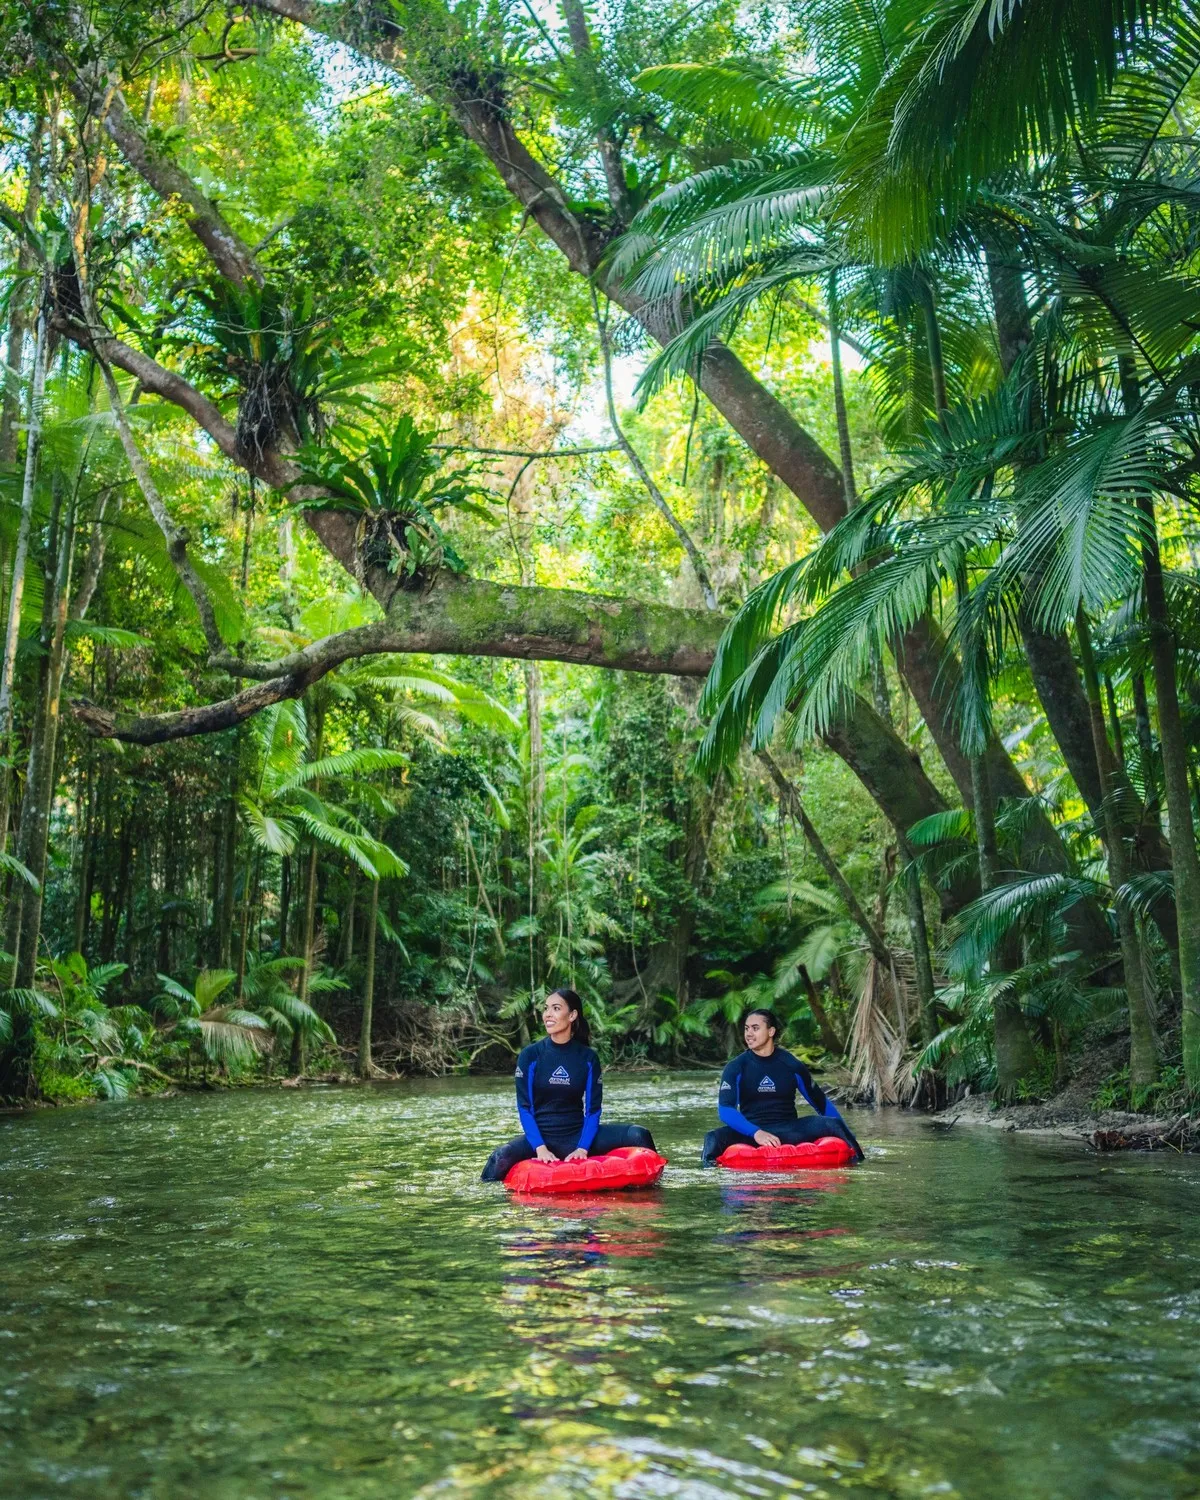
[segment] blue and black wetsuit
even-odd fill
[[[652,1134],[640,1126],[601,1125],[602,1093],[601,1067],[596,1051],[574,1040],[560,1045],[547,1037],[524,1048],[518,1057],[515,1074],[517,1110],[523,1134],[493,1152],[482,1173],[483,1181],[502,1181],[514,1164],[532,1157],[543,1143],[561,1160],[581,1146],[590,1156],[601,1155],[622,1146],[642,1146],[654,1150]]]
[[[831,1100],[825,1095],[806,1066],[789,1052],[777,1046],[769,1056],[761,1057],[748,1049],[730,1061],[722,1072],[718,1095],[718,1113],[722,1126],[706,1134],[702,1156],[703,1165],[711,1165],[730,1144],[754,1144],[754,1131],[764,1128],[786,1144],[797,1144],[832,1135],[847,1140],[861,1160],[863,1153]],[[797,1093],[814,1109],[816,1115],[798,1117],[796,1107]]]

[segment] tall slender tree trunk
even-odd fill
[[[17,437],[21,400],[21,372],[24,364],[29,302],[27,283],[35,267],[33,248],[23,240],[19,243],[10,297],[3,396],[0,406],[0,467],[12,467],[17,459]],[[28,158],[28,183],[23,218],[26,224],[31,226],[36,222],[42,195],[42,151],[46,125],[45,115],[38,114],[31,137]]]
[[[369,1078],[373,1072],[372,1041],[373,1006],[375,979],[379,892],[380,880],[376,879],[371,882],[371,892],[366,940],[365,973],[357,1068],[359,1077]]]
[[[841,1056],[845,1051],[845,1043],[840,1036],[826,1011],[818,990],[808,970],[804,965],[800,965],[799,972],[811,1013],[817,1026],[822,1046],[834,1056]]]
[[[80,815],[82,823],[79,866],[77,878],[73,933],[73,950],[86,955],[90,921],[90,912],[94,873],[93,847],[95,838],[96,798],[96,775],[94,748],[89,744],[86,753],[82,783],[84,790],[81,799]]]
[[[40,884],[36,890],[22,882],[14,891],[8,916],[8,948],[15,958],[13,983],[25,989],[32,985],[36,954],[37,932],[33,933],[33,954],[26,954],[28,936],[35,926],[40,932],[41,884],[45,869],[39,870],[38,849],[48,750],[52,759],[54,750],[47,737],[52,728],[49,709],[52,686],[52,654],[56,621],[56,586],[59,570],[59,553],[64,530],[62,523],[62,486],[57,481],[54,485],[48,547],[45,554],[42,616],[39,637],[40,658],[31,718],[29,757],[16,846],[17,856]]]
[[[997,1069],[997,1089],[1002,1098],[1010,1096],[1018,1084],[1033,1071],[1037,1059],[1019,1004],[1008,996],[998,996],[995,1001],[993,1030]],[[999,884],[999,876],[994,803],[986,759],[983,755],[971,756],[974,812],[980,883],[985,893]],[[1010,945],[1007,952],[1002,947],[996,954],[1003,971],[1019,966],[1020,956]]]
[[[21,510],[8,599],[8,611],[2,658],[0,662],[0,850],[7,847],[10,806],[14,676],[34,501],[40,454],[47,358],[48,320],[44,301],[38,311],[33,374],[30,391]]]
[[[235,737],[231,770],[229,795],[226,801],[221,859],[220,911],[218,921],[218,967],[227,970],[232,964],[238,817],[239,748]]]
[[[919,872],[913,860],[913,852],[901,832],[896,830],[900,856],[905,862],[903,877],[906,913],[913,953],[920,1012],[921,1038],[926,1046],[933,1041],[937,1033],[935,1002],[936,998],[931,948]]]
[[[313,839],[310,849],[306,877],[303,940],[303,967],[300,974],[298,998],[307,1003],[314,959],[319,845]],[[289,1067],[294,1077],[303,1072],[305,1062],[305,1041],[303,1032],[298,1026],[293,1032]],[[314,710],[314,734],[312,760],[321,760],[323,745],[324,713],[319,704]],[[314,795],[319,795],[320,781],[314,781],[312,788]]]
[[[601,316],[597,297],[593,288],[593,303],[604,364],[605,388],[610,425],[620,447],[658,510],[675,534],[689,560],[706,608],[715,611],[720,606],[703,554],[653,479],[637,451],[630,442],[619,420],[614,399],[612,376],[612,353],[608,327],[608,314]]]
[[[530,991],[532,995],[541,977],[541,946],[533,929],[540,911],[539,868],[545,797],[545,771],[542,716],[542,687],[540,663],[528,662],[524,667],[527,730],[529,742],[529,785],[527,801],[527,839],[528,917],[530,930],[527,940]]]
[[[352,865],[349,874],[349,887],[344,918],[342,936],[342,963],[348,965],[353,961],[354,953],[356,906],[358,887],[358,866]]]
[[[300,973],[298,997],[302,1002],[307,1002],[314,958],[319,846],[314,840],[311,845],[306,869],[305,898],[302,941],[304,964]],[[305,1065],[305,1041],[303,1032],[298,1026],[293,1033],[289,1067],[294,1077],[302,1073]]]
[[[285,854],[281,858],[279,923],[278,921],[278,940],[279,956],[285,956],[288,948],[288,933],[291,899],[291,857]]]
[[[1200,863],[1198,859],[1188,776],[1188,747],[1180,711],[1176,672],[1177,645],[1167,606],[1153,502],[1148,497],[1139,502],[1146,522],[1142,550],[1144,596],[1148,621],[1166,805],[1170,826],[1170,843],[1179,934],[1179,965],[1182,994],[1182,1035],[1185,1076],[1191,1089],[1200,1089]]]
[[[17,989],[32,989],[35,984],[47,870],[48,832],[56,782],[56,755],[74,536],[74,497],[64,503],[56,484],[42,628],[43,657],[16,855],[38,881],[36,890],[19,881],[10,904],[8,938],[14,959],[12,981]],[[34,1028],[32,1015],[20,1012],[13,1017],[13,1035],[0,1068],[0,1095],[28,1098],[36,1088],[33,1074]]]
[[[1134,704],[1135,732],[1143,782],[1146,813],[1161,830],[1156,759],[1152,735],[1150,713],[1144,677],[1141,672],[1132,672],[1130,682]]]
[[[252,897],[256,883],[257,854],[252,850],[247,859],[243,874],[242,908],[236,973],[235,992],[240,999],[244,999],[244,986],[247,963]]]
[[[759,756],[775,783],[782,807],[795,817],[814,855],[844,903],[851,918],[861,931],[872,954],[886,969],[891,967],[892,957],[878,925],[872,922],[810,819],[794,786],[768,752],[760,751]]]
[[[1116,892],[1128,881],[1130,871],[1125,842],[1125,828],[1117,810],[1117,791],[1114,761],[1105,726],[1101,691],[1086,613],[1081,607],[1077,613],[1077,635],[1099,771],[1104,793],[1102,831],[1108,857],[1110,883]],[[1126,901],[1118,899],[1115,904],[1120,948],[1130,1021],[1130,1081],[1133,1089],[1146,1089],[1157,1080],[1159,1068],[1158,1050],[1149,998],[1146,991],[1142,948],[1134,915]]]
[[[102,961],[111,962],[115,958],[116,944],[121,912],[125,901],[125,885],[128,879],[132,832],[128,819],[122,819],[116,847],[116,859],[115,870],[111,858],[107,859],[104,874],[103,903],[103,915],[101,931],[100,954]],[[111,825],[103,846],[107,852],[113,849]],[[110,788],[110,802],[113,795]]]
[[[919,293],[925,326],[927,350],[935,407],[940,423],[944,426],[949,404],[943,347],[933,284],[922,272],[918,272]]]
[[[845,510],[847,515],[856,508],[858,502],[847,408],[845,397],[841,351],[841,322],[838,272],[836,268],[829,273],[827,298],[828,302],[831,368]]]

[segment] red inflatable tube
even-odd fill
[[[545,1162],[535,1159],[523,1161],[511,1168],[504,1181],[506,1187],[516,1192],[554,1194],[619,1190],[649,1186],[658,1180],[667,1164],[666,1159],[655,1152],[643,1147],[622,1147],[606,1154],[570,1162]]]
[[[855,1152],[848,1142],[838,1137],[823,1137],[814,1141],[797,1144],[782,1144],[776,1147],[739,1144],[730,1145],[716,1160],[718,1166],[740,1171],[791,1171],[836,1168],[851,1164],[855,1159]]]

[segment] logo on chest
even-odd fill
[[[758,1083],[757,1090],[758,1093],[773,1093],[777,1092],[775,1081],[771,1077],[766,1076]]]
[[[565,1067],[560,1065],[550,1075],[547,1082],[552,1085],[565,1086],[570,1086],[571,1082],[570,1074]]]

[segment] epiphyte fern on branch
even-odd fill
[[[473,477],[479,465],[462,465],[451,470],[434,447],[436,432],[420,430],[410,416],[403,414],[389,431],[376,432],[354,446],[307,444],[301,453],[302,472],[297,483],[322,488],[324,495],[299,501],[300,508],[339,511],[359,517],[357,554],[363,568],[381,568],[410,581],[444,567],[460,574],[467,566],[445,534],[437,516],[448,511],[493,522],[488,491]]]

